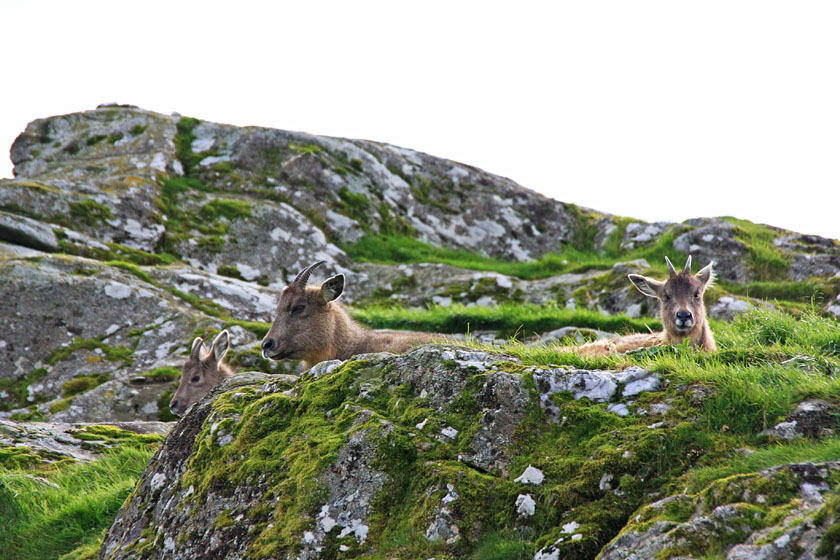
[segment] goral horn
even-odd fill
[[[692,259],[691,255],[689,255],[683,270],[683,274],[690,275],[691,271],[691,265]]]
[[[677,274],[675,269],[670,260],[667,256],[665,256],[665,260],[667,264],[669,271],[670,276],[676,276]]]
[[[295,279],[292,284],[302,287],[306,286],[310,275],[313,270],[322,264],[323,264],[327,261],[322,260],[312,264],[304,269],[299,273]]]

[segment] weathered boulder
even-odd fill
[[[102,544],[101,559],[208,556],[234,558],[247,555],[280,558],[321,558],[341,550],[351,555],[388,550],[387,535],[406,530],[422,535],[424,553],[457,556],[468,550],[483,533],[524,522],[538,532],[552,526],[544,492],[566,482],[538,451],[527,463],[513,452],[532,438],[550,438],[555,426],[569,422],[557,414],[557,395],[618,419],[641,409],[632,400],[663,389],[659,376],[639,368],[618,372],[523,366],[512,357],[452,346],[431,345],[417,348],[403,355],[370,354],[348,362],[321,362],[301,378],[298,385],[286,391],[269,376],[233,376],[196,405],[181,420],[151,462]],[[597,498],[618,488],[612,474],[592,472]],[[621,400],[625,412],[610,410],[609,400]],[[591,549],[598,542],[594,533],[585,545]],[[618,477],[618,464],[608,468]],[[646,411],[638,422],[649,422]]]

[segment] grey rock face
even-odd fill
[[[171,294],[122,270],[86,259],[41,255],[24,258],[0,260],[0,298],[8,303],[0,308],[0,322],[3,326],[0,347],[0,379],[29,383],[27,402],[16,402],[9,393],[0,392],[0,402],[7,410],[40,402],[41,412],[48,415],[50,403],[65,396],[67,383],[84,376],[106,382],[93,394],[79,396],[59,418],[65,421],[157,420],[157,398],[162,390],[159,386],[131,387],[130,380],[138,374],[165,365],[169,366],[184,363],[180,354],[189,348],[193,331],[217,322],[186,306]]]
[[[658,222],[650,223],[634,222],[627,225],[621,244],[621,248],[627,250],[650,245],[657,241],[661,236],[675,227],[675,224],[667,222]]]
[[[815,526],[810,517],[823,506],[825,493],[830,489],[829,479],[837,474],[840,464],[831,462],[819,464],[803,463],[768,469],[755,474],[721,482],[706,497],[678,495],[645,506],[633,522],[647,525],[643,530],[634,530],[632,526],[607,546],[597,558],[601,560],[637,559],[669,556],[669,551],[690,549],[693,557],[703,557],[712,549],[726,551],[728,560],[816,558],[815,552],[823,530]],[[787,514],[778,524],[755,531],[751,530],[749,517],[763,518],[769,508],[790,503]],[[684,521],[656,520],[665,510],[678,511],[673,505],[676,501],[682,503],[678,510],[690,512]],[[796,489],[784,495],[770,495],[754,489],[776,488]]]
[[[718,301],[708,306],[708,316],[714,319],[732,321],[738,315],[752,308],[756,302],[753,302],[746,299],[740,299],[730,296],[721,296]],[[769,305],[762,302],[761,305]]]
[[[6,212],[0,211],[0,240],[38,250],[54,252],[59,250],[58,241],[54,233],[50,228],[38,221]]]
[[[745,282],[753,279],[753,274],[745,262],[747,247],[740,241],[736,239],[736,226],[728,222],[717,219],[701,219],[686,221],[695,228],[676,237],[674,241],[674,247],[684,253],[692,255],[694,264],[704,266],[710,262],[715,261],[714,268],[718,277],[724,280],[738,282]]]

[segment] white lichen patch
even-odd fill
[[[350,526],[344,527],[337,538],[342,538],[352,533],[356,538],[359,543],[363,543],[367,538],[369,528],[359,519],[353,519]]]
[[[244,279],[250,281],[255,280],[262,275],[262,271],[256,268],[249,266],[248,264],[237,262],[235,265],[237,269]]]
[[[150,485],[152,492],[155,493],[162,489],[167,482],[167,478],[166,474],[162,473],[156,473],[152,478]]]
[[[124,299],[130,297],[132,291],[130,287],[124,284],[112,281],[105,286],[105,294],[110,297],[116,299]]]

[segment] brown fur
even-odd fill
[[[343,293],[345,275],[339,274],[328,279],[320,286],[306,286],[309,272],[321,263],[316,263],[300,273],[295,281],[284,289],[279,299],[273,323],[262,343],[264,357],[275,359],[295,359],[302,360],[304,368],[309,368],[319,362],[334,359],[345,360],[356,354],[379,352],[401,353],[414,346],[444,340],[442,336],[429,333],[369,329],[354,321],[340,303],[335,300]]]
[[[230,339],[228,331],[224,329],[213,341],[210,348],[206,347],[202,338],[196,338],[193,342],[190,355],[182,369],[182,376],[178,387],[170,403],[170,410],[178,416],[183,415],[187,409],[199,400],[214,387],[218,385],[225,379],[235,373],[223,360],[230,344]]]
[[[706,288],[712,284],[714,277],[711,263],[694,275],[690,273],[691,259],[690,255],[684,268],[678,274],[667,257],[666,258],[670,273],[669,278],[663,282],[635,274],[628,275],[632,284],[644,294],[659,300],[659,314],[664,330],[658,333],[635,334],[609,339],[601,340],[568,349],[587,356],[601,356],[616,353],[621,353],[647,347],[681,343],[688,338],[692,346],[707,351],[716,351],[716,344],[707,320],[703,297]],[[678,312],[691,314],[691,326],[678,325]]]

